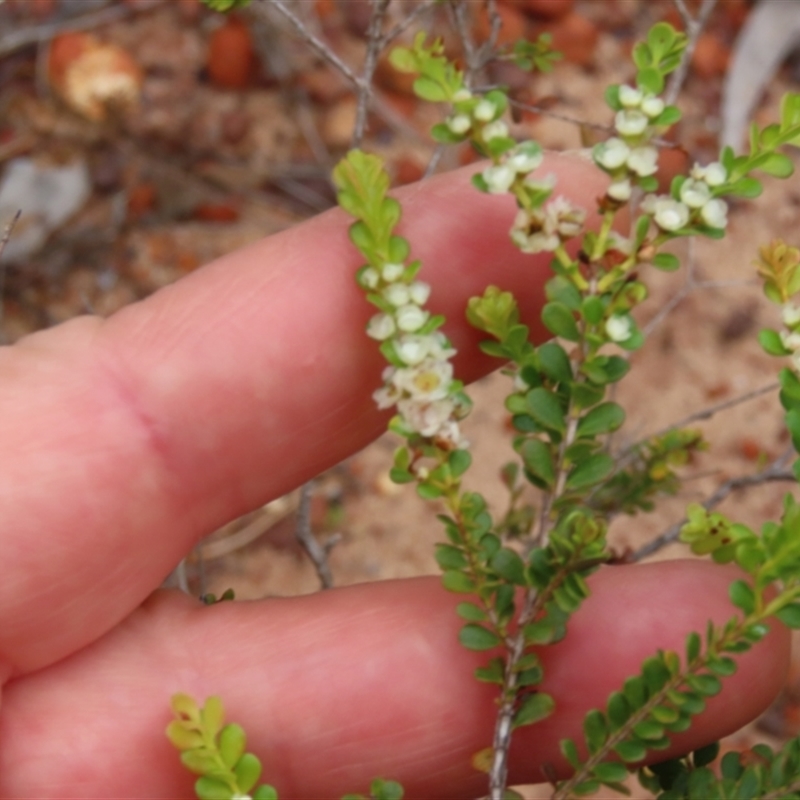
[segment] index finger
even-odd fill
[[[270,500],[358,450],[380,432],[387,418],[376,411],[370,395],[380,382],[381,358],[362,330],[370,311],[351,277],[361,261],[347,239],[348,218],[336,210],[228,256],[104,322],[86,318],[32,336],[0,354],[0,438],[13,457],[4,463],[0,497],[5,577],[0,586],[0,676],[41,668],[97,638],[138,605],[161,581],[193,543],[227,521]],[[465,300],[491,282],[516,292],[530,321],[541,304],[546,259],[521,255],[509,242],[507,232],[514,209],[510,198],[487,197],[472,190],[463,170],[399,192],[405,209],[401,230],[424,265],[423,277],[433,285],[432,308],[448,317],[447,333],[461,352],[458,373],[469,380],[490,367],[474,346],[479,336],[464,323]],[[605,179],[593,167],[577,157],[549,156],[542,170],[558,174],[561,192],[590,208]]]

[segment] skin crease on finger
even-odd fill
[[[219,693],[231,719],[245,726],[250,748],[263,760],[265,781],[275,784],[282,800],[335,798],[347,791],[364,791],[375,775],[402,781],[409,799],[466,798],[484,794],[487,780],[469,767],[470,755],[490,743],[494,714],[494,688],[477,682],[471,672],[491,655],[471,653],[457,643],[456,597],[444,591],[435,577],[367,584],[294,599],[222,604],[207,609],[174,592],[160,592],[113,632],[77,655],[43,671],[9,683],[0,722],[0,798],[188,797],[192,781],[162,733],[170,718],[169,697],[178,690],[202,698]],[[590,579],[592,594],[572,619],[566,640],[542,652],[546,676],[543,688],[555,697],[558,712],[545,722],[517,731],[512,749],[511,782],[541,782],[543,764],[552,764],[565,775],[557,744],[564,735],[579,736],[584,712],[600,705],[658,646],[681,650],[688,630],[703,630],[709,616],[719,623],[733,615],[725,589],[736,573],[703,561],[678,561],[631,567],[604,568]],[[660,759],[692,749],[742,726],[771,701],[785,678],[789,648],[788,633],[780,624],[761,646],[740,658],[738,674],[726,680],[724,691]]]
[[[82,319],[31,336],[0,354],[0,439],[15,458],[5,461],[0,489],[0,527],[6,578],[0,585],[0,674],[20,674],[47,665],[97,638],[130,613],[157,586],[195,542],[229,520],[272,499],[356,451],[380,433],[388,417],[375,409],[370,393],[380,384],[381,357],[362,329],[371,312],[352,277],[361,260],[347,238],[348,218],[337,209],[221,259],[104,321]],[[457,373],[470,380],[489,369],[490,361],[476,351],[479,334],[465,325],[464,303],[490,280],[517,293],[527,319],[535,325],[547,260],[523,255],[508,240],[514,202],[474,192],[464,171],[401,190],[406,212],[401,226],[433,287],[433,310],[449,316],[447,331],[461,352]],[[592,207],[605,178],[581,157],[549,156],[542,171],[560,174],[565,194]]]

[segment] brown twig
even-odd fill
[[[663,100],[669,105],[674,103],[687,76],[692,57],[699,38],[718,0],[703,0],[696,18],[692,16],[683,0],[674,0],[674,3],[684,22],[688,39],[687,45],[682,54],[680,62],[670,78]]]
[[[721,484],[701,505],[707,510],[715,508],[735,490],[777,481],[797,482],[793,471],[786,469],[786,465],[793,451],[781,456],[763,470],[755,474],[738,476],[730,479]],[[673,525],[653,540],[635,551],[630,557],[626,558],[626,562],[637,562],[677,540],[683,526],[689,521],[685,516],[681,521]]]
[[[311,528],[310,513],[311,499],[313,492],[313,481],[309,481],[302,486],[301,490],[295,534],[298,541],[304,549],[315,568],[320,580],[322,590],[332,588],[333,584],[333,579],[328,560],[329,552],[338,541],[339,537],[332,537],[322,544],[316,539]]]
[[[383,47],[387,46],[412,25],[422,16],[437,5],[437,0],[423,0],[402,20],[394,25],[383,37],[381,43]]]
[[[371,0],[372,11],[367,32],[367,51],[365,57],[357,95],[357,106],[356,119],[350,147],[355,148],[360,146],[366,129],[367,113],[372,96],[372,80],[377,64],[379,55],[385,45],[385,41],[381,34],[386,13],[390,0]]]

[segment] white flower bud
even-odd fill
[[[465,114],[457,114],[446,119],[446,124],[452,133],[458,135],[462,135],[468,132],[471,127],[471,119]]]
[[[381,269],[381,273],[384,280],[391,283],[396,281],[401,277],[406,267],[400,263],[385,263]]]
[[[382,341],[387,339],[395,333],[395,323],[391,316],[382,313],[375,315],[369,320],[366,331],[368,336],[378,341]]]
[[[655,174],[658,168],[658,152],[656,148],[648,145],[632,149],[627,160],[627,165],[630,170],[638,175],[643,177]]]
[[[483,139],[487,142],[495,138],[504,137],[508,137],[508,127],[502,120],[498,120],[485,125],[481,134]]]
[[[455,92],[453,96],[452,101],[455,103],[461,102],[472,99],[472,94],[470,90],[464,87]]]
[[[714,187],[724,184],[727,180],[727,171],[723,165],[719,162],[712,162],[705,167],[704,172],[704,179],[709,186]]]
[[[396,307],[404,306],[410,302],[410,295],[408,285],[395,283],[389,286],[384,290],[383,295],[390,304]]]
[[[680,191],[680,197],[682,202],[692,209],[702,208],[711,198],[710,190],[708,186],[705,182],[689,178],[683,182]]]
[[[625,164],[630,154],[630,149],[626,143],[617,137],[613,137],[598,145],[593,149],[592,154],[593,158],[598,165],[609,170],[614,170]]]
[[[363,287],[369,289],[375,289],[378,285],[380,278],[378,271],[371,267],[366,268],[360,275],[360,282]]]
[[[421,306],[425,304],[430,296],[431,288],[429,284],[419,281],[414,281],[408,286],[409,297],[412,302]]]
[[[630,180],[626,178],[626,179],[614,181],[609,186],[607,190],[607,195],[618,202],[625,202],[631,198],[632,188]]]
[[[715,198],[708,201],[702,208],[700,212],[701,217],[708,226],[718,229],[725,229],[727,225],[727,214],[728,208],[726,202],[720,199]]]
[[[632,137],[639,136],[646,130],[649,123],[649,119],[645,114],[638,110],[634,109],[628,109],[617,113],[615,119],[615,128],[621,135]]]
[[[796,332],[782,331],[779,335],[782,343],[785,348],[789,350],[796,351],[800,350],[800,333]]]
[[[506,193],[515,179],[516,173],[512,168],[502,163],[501,165],[489,167],[483,171],[482,176],[487,185],[489,193],[496,194]]]
[[[610,340],[617,343],[627,341],[630,337],[632,333],[632,325],[629,317],[620,315],[613,315],[606,321],[605,328],[607,334]]]
[[[619,88],[619,100],[622,106],[626,108],[638,108],[643,100],[643,94],[639,89],[626,85],[621,85]]]
[[[474,118],[482,122],[489,122],[494,118],[497,111],[496,105],[491,101],[484,98],[474,107],[473,114]]]
[[[664,101],[658,97],[652,96],[644,99],[641,104],[640,108],[645,115],[652,120],[657,118],[664,111],[665,105]]]
[[[541,149],[537,147],[533,148],[528,148],[518,147],[508,155],[505,163],[518,174],[527,174],[540,166],[543,160],[543,155]]]
[[[800,324],[800,308],[791,303],[785,303],[782,308],[782,319],[784,324],[789,328],[793,328]]]
[[[396,323],[398,328],[402,331],[412,333],[420,329],[425,324],[430,314],[414,304],[409,304],[399,308],[396,313]]]
[[[668,197],[657,198],[655,203],[654,216],[654,220],[661,229],[669,232],[678,230],[686,225],[689,221],[690,213],[687,206]]]
[[[395,351],[399,358],[408,366],[414,366],[420,363],[428,356],[430,349],[429,345],[430,341],[428,337],[411,334],[403,334],[395,343]]]

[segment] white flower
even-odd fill
[[[429,402],[447,397],[453,377],[453,365],[448,361],[440,361],[428,358],[416,365],[395,370],[391,382],[407,396],[420,401]]]
[[[408,287],[408,292],[411,302],[421,306],[425,304],[429,298],[431,290],[430,285],[421,281],[413,281]]]
[[[581,231],[586,217],[586,211],[579,207],[574,206],[568,199],[562,196],[558,196],[544,207],[545,214],[544,223],[544,233],[557,233],[561,239],[571,238],[578,235]]]
[[[620,315],[613,315],[606,321],[605,328],[607,334],[610,340],[618,343],[627,341],[630,337],[632,333],[632,325],[629,317]]]
[[[378,285],[380,278],[380,276],[375,268],[369,267],[363,270],[360,275],[360,282],[363,287],[369,289],[375,289]]]
[[[472,99],[472,94],[470,90],[465,87],[460,89],[453,95],[452,100],[455,103],[464,101]]]
[[[383,295],[390,304],[398,308],[406,305],[411,301],[409,287],[401,283],[394,283],[384,289]]]
[[[680,191],[680,200],[690,208],[694,209],[701,208],[707,204],[711,198],[711,193],[709,187],[705,182],[689,178],[683,182]]]
[[[443,333],[436,331],[427,337],[429,342],[429,353],[432,358],[443,361],[450,359],[455,356],[457,351],[452,347]]]
[[[641,104],[640,108],[651,120],[657,118],[664,111],[665,105],[664,101],[660,97],[651,96],[644,99]]]
[[[653,213],[655,222],[662,230],[669,231],[673,231],[678,230],[686,225],[689,221],[690,213],[687,206],[669,197],[657,197],[653,204],[652,212],[646,210],[646,213]]]
[[[396,324],[398,329],[405,332],[413,333],[420,329],[425,324],[430,314],[415,304],[408,304],[397,309],[396,316]]]
[[[515,170],[504,164],[489,167],[483,171],[482,176],[487,185],[488,192],[494,194],[499,194],[507,192],[515,179],[516,175]]]
[[[703,180],[711,187],[719,186],[725,183],[727,179],[727,171],[723,165],[719,162],[712,162],[704,167],[698,164],[694,165],[690,173],[691,177],[697,180]]]
[[[800,372],[800,351],[796,351],[792,354],[791,359],[796,371]]]
[[[384,280],[388,282],[393,282],[398,280],[402,275],[405,270],[405,266],[401,263],[391,263],[391,262],[383,265],[381,269],[381,274]]]
[[[527,176],[523,181],[524,185],[531,190],[537,192],[549,192],[555,187],[557,180],[553,173],[548,173],[547,175],[540,177]]]
[[[541,149],[533,143],[527,143],[529,146],[521,145],[511,151],[507,158],[505,163],[517,173],[526,174],[532,171],[540,166],[543,160],[543,155]]]
[[[785,303],[782,308],[782,319],[784,324],[789,328],[793,328],[800,323],[800,308],[799,308],[791,303]]]
[[[794,351],[800,350],[800,333],[794,332],[782,331],[780,334],[780,338],[782,343],[785,348]]]
[[[447,399],[443,399],[423,404],[411,399],[404,399],[397,403],[398,411],[411,429],[424,436],[432,437],[436,435],[449,420],[453,410],[453,402]]]
[[[613,137],[595,147],[592,152],[593,158],[598,165],[609,170],[614,170],[625,164],[630,154],[630,149],[626,143],[617,137]]]
[[[645,114],[638,110],[634,109],[629,109],[617,112],[615,119],[615,128],[621,135],[632,137],[639,136],[646,130],[649,123],[649,119]]]
[[[559,247],[560,239],[555,230],[544,231],[546,216],[540,209],[529,212],[521,208],[517,213],[510,234],[512,241],[522,252],[531,254],[540,252],[553,251]]]
[[[396,328],[394,320],[390,315],[381,313],[375,315],[369,320],[366,331],[367,335],[375,340],[382,341],[387,339],[395,333]]]
[[[422,362],[430,353],[430,337],[411,334],[404,334],[395,341],[394,346],[397,356],[408,366],[414,366]]]
[[[495,138],[504,137],[508,137],[508,126],[501,120],[496,120],[498,121],[491,122],[484,126],[481,134],[483,139],[487,142]]]
[[[627,163],[628,168],[633,172],[642,177],[652,175],[658,170],[658,152],[656,148],[650,145],[633,148],[628,156]]]
[[[612,250],[616,250],[626,255],[630,255],[633,251],[633,243],[631,239],[623,236],[617,232],[612,230],[609,233],[607,241],[608,241],[608,249]]]
[[[613,199],[620,202],[625,202],[631,198],[632,188],[630,180],[626,178],[626,179],[613,181],[609,186],[607,190],[607,195]]]
[[[450,117],[446,120],[446,124],[452,133],[458,135],[462,135],[466,133],[470,130],[472,124],[470,118],[465,114],[457,114]]]
[[[619,100],[622,106],[626,108],[638,108],[643,100],[643,93],[639,90],[633,87],[626,85],[621,85],[619,88]]]
[[[473,111],[473,115],[475,119],[484,122],[488,122],[493,119],[497,111],[496,105],[491,101],[485,98],[476,105]]]
[[[390,408],[396,404],[401,397],[401,391],[391,383],[387,384],[375,391],[372,396],[379,410]]]
[[[724,229],[727,225],[727,214],[728,208],[726,202],[720,199],[715,198],[708,201],[702,208],[700,212],[701,217],[708,226],[718,229]]]

